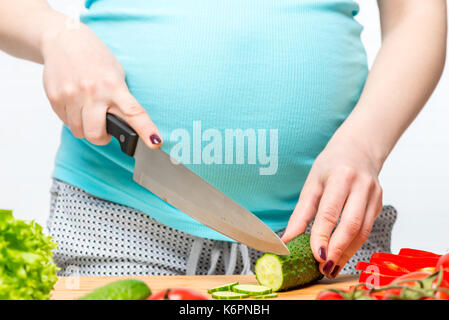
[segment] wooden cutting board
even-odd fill
[[[202,293],[207,297],[211,298],[206,289],[236,281],[243,284],[258,284],[254,275],[214,275],[212,276],[150,276],[108,277],[92,276],[70,277],[60,277],[54,288],[52,299],[61,300],[70,300],[75,299],[91,291],[96,288],[117,280],[130,279],[136,279],[144,281],[151,289],[153,293],[163,289],[179,287],[189,288]],[[327,288],[345,288],[357,283],[358,276],[342,275],[333,280],[323,279],[315,284],[295,290],[284,292],[279,292],[276,299],[291,300],[313,300],[319,292]]]

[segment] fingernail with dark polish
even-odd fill
[[[326,254],[325,249],[324,247],[320,247],[319,252],[319,257],[324,260],[326,260]]]
[[[156,134],[152,134],[150,137],[150,139],[151,143],[155,145],[159,145],[162,141],[160,137]]]
[[[324,265],[323,270],[326,275],[329,274],[329,273],[331,270],[334,264],[332,260],[329,261]]]
[[[337,275],[341,267],[337,265],[336,265],[330,276],[333,278],[335,278]]]

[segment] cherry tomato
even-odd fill
[[[147,300],[208,300],[206,297],[199,293],[195,291],[189,289],[181,288],[174,288],[172,289],[168,289],[160,291],[150,296]]]
[[[401,286],[412,287],[417,285],[417,281],[415,280],[420,280],[425,278],[431,275],[432,273],[428,271],[416,271],[404,275],[397,278],[392,282],[393,286],[396,282],[397,283]],[[390,299],[390,296],[399,296],[401,293],[401,289],[397,288],[393,288],[395,289],[389,289],[384,292],[383,296],[383,300],[387,300]],[[403,280],[408,280],[409,279],[412,281],[405,281]]]
[[[443,270],[444,274],[443,272],[443,277],[442,281],[439,286],[439,287],[447,289],[449,289],[449,271]]]
[[[344,300],[343,296],[340,294],[336,292],[330,291],[321,291],[316,298],[316,300]]]
[[[441,269],[441,272],[443,272],[443,275],[441,281],[438,286],[439,288],[448,289],[449,289],[449,271],[447,271],[443,269]],[[438,275],[436,279],[434,280],[432,284],[432,288],[436,288],[437,286],[437,284],[441,276],[442,275]]]
[[[447,292],[443,291],[437,291],[435,295],[436,299],[441,300],[449,300],[449,294]]]
[[[415,280],[420,280],[425,278],[431,275],[432,273],[428,271],[414,271],[416,272],[412,272],[399,277],[394,280],[393,283],[396,283],[401,281],[400,285],[408,286],[412,286],[416,285],[416,281],[412,281]],[[406,279],[411,279],[411,281],[409,282],[401,282],[404,280],[408,280]]]
[[[440,270],[440,268],[442,268],[449,271],[449,253],[440,257],[438,261],[436,266],[436,270]]]

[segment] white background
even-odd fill
[[[411,247],[443,253],[449,249],[449,107],[449,73],[447,67],[442,79],[434,94],[418,118],[406,132],[385,164],[381,177],[381,182],[384,189],[384,203],[393,205],[398,209],[400,216],[394,229],[393,240],[393,252],[397,252],[401,247]],[[41,77],[41,66],[28,62],[20,61],[0,52],[0,108],[1,112],[0,133],[0,208],[14,208],[16,217],[24,219],[35,219],[44,226],[49,210],[49,194],[50,180],[55,154],[59,141],[61,125],[57,117],[53,114],[43,91]],[[357,19],[364,25],[363,38],[371,64],[380,45],[380,34],[376,1],[372,0],[363,0],[361,4],[361,11]],[[72,15],[81,5],[81,0],[53,0],[54,7]]]

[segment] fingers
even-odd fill
[[[359,233],[364,222],[368,198],[370,191],[366,189],[359,184],[355,184],[348,198],[342,213],[341,220],[333,233],[328,246],[328,254],[327,261],[320,266],[324,274],[330,275],[336,265],[336,262],[340,261],[341,256]]]
[[[112,106],[110,107],[108,111],[121,118],[133,128],[149,148],[156,149],[160,147],[163,143],[160,132],[150,118],[147,112],[129,92],[127,88],[122,90],[114,97]]]
[[[63,94],[66,107],[67,124],[69,127],[73,135],[77,138],[84,138],[83,122],[82,117],[82,112],[84,100],[82,96],[78,95],[75,89],[70,86],[66,86]]]
[[[334,268],[330,273],[330,278],[335,278],[344,266],[354,255],[357,251],[367,240],[371,232],[374,222],[380,213],[382,209],[382,190],[380,186],[376,186],[374,191],[372,192],[366,209],[366,213],[365,217],[364,222],[359,232],[355,238],[342,254],[340,258],[336,264]]]
[[[104,145],[110,142],[111,137],[106,130],[106,114],[108,111],[116,115],[125,121],[133,128],[146,144],[150,148],[159,148],[163,142],[160,134],[157,128],[150,118],[146,111],[130,93],[124,81],[115,80],[117,81],[107,81],[103,84],[99,84],[91,81],[83,81],[79,85],[65,84],[55,88],[46,88],[47,94],[53,108],[59,117],[70,129],[73,135],[77,138],[85,138],[90,142],[97,145]],[[110,92],[118,92],[112,96]]]
[[[331,234],[337,222],[349,193],[349,189],[351,185],[353,177],[348,175],[345,173],[340,173],[329,177],[325,187],[311,231],[311,248],[316,260],[321,263],[327,261],[328,245]]]
[[[286,243],[288,242],[298,235],[303,233],[306,231],[307,227],[312,220],[316,213],[322,192],[322,185],[318,181],[313,174],[310,174],[305,183],[301,191],[298,202],[290,218],[285,231],[281,239]]]
[[[106,118],[107,106],[103,103],[96,104],[88,104],[82,108],[82,116],[84,135],[87,140],[94,144],[99,145],[104,145],[108,144],[111,140],[111,136],[106,132]]]

